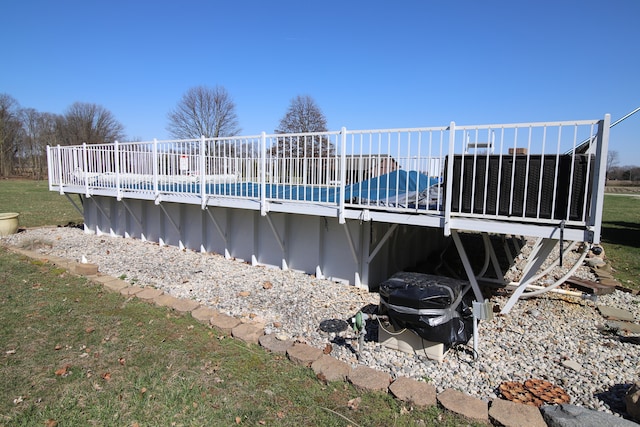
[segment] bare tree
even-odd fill
[[[112,113],[103,107],[95,104],[76,102],[69,107],[63,117],[58,118],[57,127],[61,145],[75,145],[85,143],[89,144],[111,142],[124,138],[124,128],[122,124],[116,120]]]
[[[14,98],[7,94],[0,94],[0,176],[7,177],[13,172],[13,163],[19,150],[20,138],[21,138],[22,128],[19,116],[19,104]]]
[[[204,86],[198,86],[189,89],[183,96],[175,109],[168,114],[169,123],[167,129],[172,137],[178,139],[194,139],[202,136],[216,138],[236,135],[240,132],[234,102],[224,87],[218,86],[212,89]]]
[[[609,176],[613,169],[618,166],[619,162],[619,157],[618,152],[614,150],[610,150],[608,153],[607,159],[606,170],[606,175],[608,179],[610,177]]]
[[[46,170],[46,145],[57,145],[57,137],[56,130],[57,116],[50,113],[41,113],[31,108],[21,109],[20,113],[23,130],[23,142],[19,151],[19,162],[22,160],[24,169],[37,179],[42,179]]]
[[[278,128],[274,132],[279,134],[300,133],[318,133],[327,131],[327,122],[325,117],[313,98],[307,95],[301,96],[299,95],[292,99],[289,107],[285,115],[281,120]],[[335,154],[335,148],[326,137],[319,135],[308,135],[299,137],[278,137],[276,145],[271,148],[271,155],[278,157],[326,157]]]

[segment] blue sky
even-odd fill
[[[441,126],[453,121],[461,125],[602,118],[608,112],[614,121],[640,105],[640,0],[581,1],[380,1],[332,0],[316,1],[123,1],[44,1],[24,0],[2,3],[0,37],[4,42],[0,72],[0,92],[13,96],[23,107],[61,114],[75,101],[99,104],[109,110],[124,126],[129,139],[167,139],[167,115],[191,86],[223,86],[235,101],[242,134],[272,133],[295,95],[311,95],[325,114],[330,130],[404,127]],[[618,152],[621,164],[640,165],[640,112],[612,130],[610,149]]]

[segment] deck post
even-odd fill
[[[119,142],[116,140],[114,143],[114,162],[116,178],[116,200],[120,201],[122,199],[122,195],[120,181],[120,172],[119,149]]]
[[[206,192],[206,166],[205,157],[206,153],[205,148],[206,148],[205,141],[205,136],[201,134],[200,143],[199,168],[200,170],[200,187],[201,207],[203,210],[206,206],[207,201]]]
[[[64,194],[63,181],[62,157],[61,147],[58,143],[57,147],[58,161],[59,183],[59,192],[61,195]]]
[[[445,194],[444,219],[444,235],[447,236],[451,235],[451,207],[452,201],[453,181],[454,179],[453,174],[455,143],[455,122],[451,121],[449,128],[449,144],[447,168],[445,172],[445,179],[446,183]]]
[[[152,156],[153,160],[153,187],[155,199],[157,199],[159,195],[158,178],[158,141],[154,137],[153,144],[153,152]]]
[[[596,151],[596,159],[598,160],[595,165],[593,180],[592,195],[596,196],[595,203],[591,203],[591,209],[590,220],[593,232],[592,243],[598,244],[600,242],[601,226],[604,198],[604,194],[605,186],[609,135],[610,131],[610,114],[606,114],[604,118],[599,123]]]
[[[88,159],[87,146],[86,142],[82,144],[83,162],[83,167],[85,186],[85,195],[86,197],[90,197],[89,188],[88,176],[89,168]]]
[[[260,193],[261,215],[266,217],[268,209],[266,198],[266,138],[266,133],[263,131],[261,134],[260,161]]]
[[[339,175],[340,188],[338,204],[338,218],[340,224],[345,224],[345,196],[346,164],[346,127],[342,127],[340,133],[340,152],[339,156],[340,164]]]

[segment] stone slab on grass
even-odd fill
[[[98,283],[102,283],[103,287],[107,290],[115,292],[119,292],[123,289],[129,286],[129,283],[119,279],[113,278],[109,276],[98,276],[98,277],[91,279]],[[111,280],[106,280],[107,277]]]
[[[73,273],[80,275],[87,276],[93,276],[98,274],[98,267],[96,264],[86,263],[75,263],[71,265]]]
[[[398,399],[416,406],[421,407],[435,406],[437,404],[436,391],[435,385],[405,377],[398,377],[389,387],[389,391]]]
[[[440,393],[437,397],[439,404],[446,409],[470,419],[483,422],[488,422],[488,404],[480,399],[453,389],[447,389]]]
[[[287,350],[287,355],[290,360],[294,363],[303,366],[310,367],[313,362],[320,358],[323,354],[322,350],[316,348],[302,343],[296,343]]]
[[[201,305],[197,301],[193,300],[181,299],[177,299],[177,301],[170,306],[175,310],[182,313],[186,313],[191,312],[199,307]]]
[[[311,364],[311,367],[318,378],[325,382],[346,381],[351,369],[348,364],[324,353],[322,356]]]
[[[152,301],[156,298],[164,293],[162,290],[153,288],[142,288],[144,289],[140,292],[136,294],[136,297],[142,300],[147,301]]]
[[[352,370],[348,376],[348,381],[361,391],[377,391],[388,392],[388,389],[391,382],[391,378],[389,374],[376,370],[366,366],[358,366]]]
[[[130,285],[120,290],[120,293],[125,296],[134,296],[138,293],[142,291],[144,289],[141,287],[136,286],[132,285]]]
[[[155,304],[159,306],[167,307],[171,307],[175,304],[177,304],[180,300],[177,298],[168,294],[163,294],[154,299]]]
[[[219,312],[215,312],[209,319],[210,325],[219,330],[224,334],[231,335],[232,329],[239,325],[242,322],[238,319]]]
[[[200,306],[191,312],[191,316],[199,322],[210,326],[210,321],[211,317],[217,313],[217,311],[208,307]]]
[[[498,425],[506,427],[548,427],[540,411],[536,406],[527,405],[502,399],[494,399],[489,409],[489,416],[490,420],[494,425]]]
[[[237,339],[248,344],[258,344],[260,336],[264,335],[264,326],[260,324],[256,324],[242,323],[232,329],[232,336]]]
[[[275,334],[271,334],[267,335],[264,335],[259,338],[259,344],[266,349],[274,353],[286,354],[287,350],[294,345],[294,341],[289,339],[285,340],[278,339]]]

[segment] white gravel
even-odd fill
[[[321,348],[333,340],[332,355],[354,365],[360,363],[390,373],[395,377],[402,375],[432,382],[439,392],[447,388],[455,388],[484,399],[496,398],[498,386],[505,381],[524,381],[530,378],[542,378],[562,387],[572,398],[572,403],[608,412],[619,408],[621,395],[627,386],[640,378],[640,346],[620,341],[618,333],[607,333],[606,322],[597,309],[598,303],[632,312],[636,323],[640,323],[640,297],[619,291],[599,297],[597,302],[548,293],[540,297],[518,302],[510,314],[479,323],[479,358],[474,361],[466,352],[450,350],[442,363],[386,348],[374,341],[365,341],[359,360],[353,349],[359,347],[351,328],[337,337],[319,330],[320,321],[331,319],[348,320],[366,305],[380,303],[378,294],[296,272],[248,265],[216,254],[204,254],[132,239],[88,234],[77,228],[39,228],[0,238],[0,243],[34,249],[41,253],[80,261],[84,257],[88,262],[97,264],[101,273],[121,278],[141,286],[151,286],[177,297],[188,298],[232,316],[266,323],[266,333],[278,333]],[[491,301],[501,307],[506,303],[507,296],[495,296]],[[584,266],[576,274],[586,278],[593,276]]]

